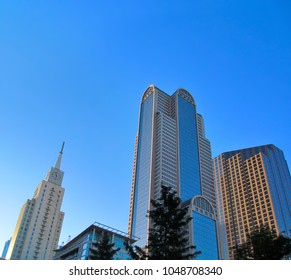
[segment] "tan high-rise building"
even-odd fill
[[[261,225],[267,225],[275,230],[277,234],[281,233],[287,236],[291,236],[291,179],[288,167],[282,151],[273,145],[266,145],[257,147],[229,152],[223,153],[214,159],[214,167],[215,181],[218,203],[217,202],[219,241],[219,249],[222,259],[235,259],[235,250],[236,246],[246,241],[246,235]]]
[[[57,249],[63,221],[64,213],[60,211],[61,206],[64,193],[64,188],[61,188],[64,172],[60,169],[64,144],[63,145],[56,163],[55,167],[51,167],[45,180],[40,183],[37,188],[32,199],[28,199],[21,209],[7,255],[7,259],[26,260],[41,260],[52,259],[54,250]]]

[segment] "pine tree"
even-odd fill
[[[148,256],[146,252],[146,251],[138,246],[134,246],[128,242],[125,242],[124,244],[126,249],[132,260],[145,260],[149,257]]]
[[[120,248],[114,249],[113,248],[115,244],[114,243],[110,243],[110,238],[108,234],[103,234],[103,235],[100,241],[98,241],[92,244],[94,248],[90,248],[90,251],[91,253],[89,257],[91,260],[113,260],[113,258],[116,252],[120,250]]]
[[[146,248],[148,253],[148,259],[163,260],[175,260],[192,259],[196,257],[196,255],[202,252],[194,252],[195,246],[188,246],[188,236],[187,225],[192,219],[188,214],[188,207],[182,207],[180,199],[172,188],[162,185],[161,188],[161,196],[156,200],[152,200],[151,203],[154,208],[147,213],[150,219],[151,227],[149,230],[149,235],[148,244]]]
[[[247,239],[246,242],[241,244],[235,248],[236,258],[243,260],[243,259],[248,260],[279,260],[291,254],[291,239],[282,235],[278,236],[274,230],[270,229],[268,225],[262,225],[261,227],[256,229],[247,235]]]

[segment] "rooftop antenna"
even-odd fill
[[[62,147],[57,160],[55,167],[56,168],[60,170],[61,163],[63,152],[65,142],[63,142]]]

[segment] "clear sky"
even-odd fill
[[[0,241],[0,255],[5,241],[12,236],[20,209],[27,199],[31,199],[37,186],[55,163],[63,141],[65,145],[62,165],[65,175],[63,182],[65,192],[62,209],[66,213],[60,240],[66,242],[69,235],[74,237],[96,221],[127,232],[128,215],[135,137],[138,125],[140,100],[145,89],[152,84],[171,95],[178,88],[183,87],[192,94],[196,102],[198,112],[204,116],[206,134],[212,144],[213,157],[227,151],[272,143],[282,149],[290,167],[291,157],[290,139],[291,71],[291,2],[287,0],[204,0],[174,1],[170,0],[112,1],[75,0],[51,1],[11,1],[0,0]]]

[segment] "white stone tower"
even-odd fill
[[[64,215],[60,210],[64,193],[64,188],[61,187],[64,174],[64,172],[60,169],[64,145],[64,142],[63,144],[55,166],[49,169],[46,179],[39,184],[32,199],[28,199],[21,209],[7,255],[7,259],[26,260],[41,260],[52,259],[54,251],[57,248],[62,226]]]

